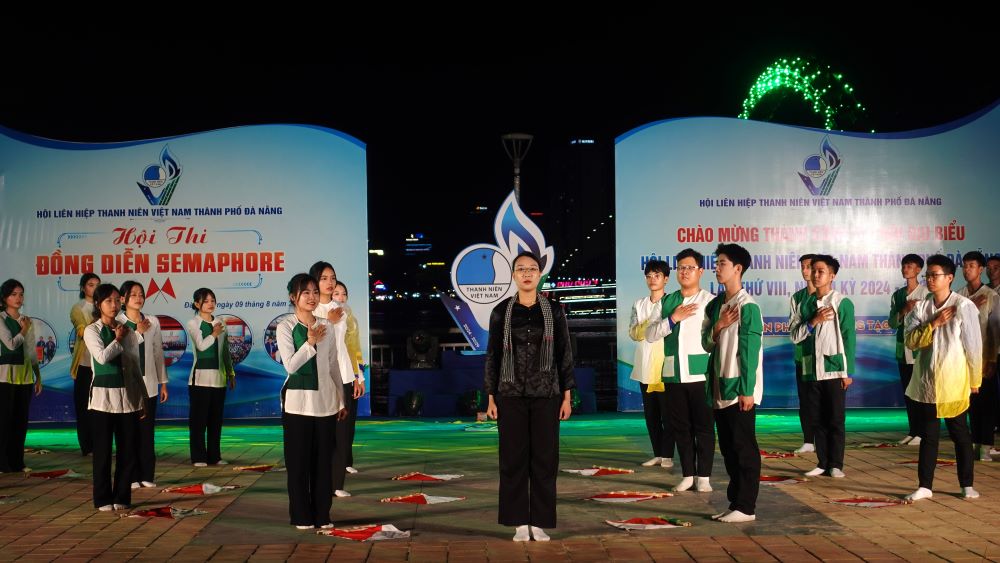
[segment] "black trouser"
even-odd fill
[[[5,382],[0,382],[0,472],[9,472],[15,470],[10,464],[8,460],[8,453],[11,436],[12,427],[11,422],[11,416],[13,408],[13,385]],[[15,469],[19,470],[24,466]]]
[[[835,468],[843,470],[845,442],[845,414],[846,391],[843,387],[842,379],[832,379],[813,382],[806,382],[802,385],[814,386],[816,390],[813,404],[809,405],[811,411],[816,413],[816,421],[815,444],[818,463],[817,467],[829,470]]]
[[[346,474],[346,467],[353,466],[352,446],[354,438],[357,413],[357,400],[353,398],[354,383],[343,384],[344,402],[348,412],[347,418],[336,422],[336,439],[333,454],[333,490],[344,490]]]
[[[668,417],[672,434],[675,440],[683,475],[687,477],[691,476],[710,477],[714,459],[715,437],[712,410],[706,400],[705,381],[691,383],[665,383]]]
[[[940,421],[937,416],[935,404],[917,402],[917,406],[922,440],[919,447],[918,479],[920,487],[931,489],[938,455],[940,427]],[[959,482],[961,487],[973,487],[973,456],[971,439],[966,419],[966,411],[955,417],[944,419],[950,437],[955,446],[955,451]]]
[[[333,491],[331,487],[333,446],[335,438],[335,416],[316,417],[283,413],[282,417],[284,441],[284,453],[287,472],[287,487],[289,498],[289,513],[292,526],[320,526],[330,523],[330,511]]]
[[[34,384],[20,384],[0,383],[0,470],[9,471],[20,471],[26,466],[24,460],[24,448],[27,431],[30,405]]]
[[[993,446],[994,444],[994,431],[997,421],[998,399],[997,376],[983,378],[979,392],[971,395],[970,410],[969,409],[972,443]]]
[[[799,403],[799,414],[800,424],[803,434],[803,443],[814,444],[817,420],[816,417],[818,412],[807,408],[806,405],[816,404],[818,389],[814,386],[808,385],[812,382],[803,381],[802,366],[800,362],[796,362],[796,380]]]
[[[117,414],[90,410],[93,433],[93,498],[95,508],[111,504],[131,505],[131,491],[130,487],[135,471],[135,458],[139,413]],[[116,462],[113,482],[111,475],[112,442],[116,449]]]
[[[87,455],[93,451],[93,434],[88,407],[89,397],[92,378],[92,368],[80,365],[77,370],[77,374],[74,382],[73,395],[76,419],[77,435],[82,455]]]
[[[189,413],[189,428],[191,459],[194,464],[200,462],[214,464],[221,460],[221,434],[226,391],[225,387],[218,388],[189,385],[190,408]],[[206,444],[206,429],[207,431],[207,447]]]
[[[668,420],[667,407],[667,401],[665,392],[659,392],[647,393],[648,385],[640,383],[641,394],[647,430],[651,443],[654,457],[672,458],[674,451],[674,437]]]
[[[750,515],[755,514],[755,507],[758,494],[761,468],[761,457],[755,434],[755,422],[756,406],[746,412],[740,412],[738,403],[723,409],[715,409],[715,418],[718,429],[718,441],[730,481],[727,491],[727,497],[730,502],[729,508]]]
[[[141,481],[154,482],[156,458],[155,447],[155,426],[158,401],[158,396],[150,398],[145,398],[145,418],[139,420],[137,443],[136,471],[133,481]]]
[[[918,414],[917,402],[906,395],[906,390],[912,377],[913,369],[913,364],[908,364],[904,361],[898,363],[900,379],[906,408],[908,423],[908,436],[918,436],[920,426]]]
[[[531,525],[542,528],[556,528],[556,483],[559,454],[559,411],[562,398],[498,397],[499,462],[500,470],[498,523],[507,526]]]

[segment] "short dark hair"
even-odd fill
[[[823,263],[829,266],[835,275],[839,272],[840,264],[837,259],[830,255],[822,254],[816,254],[811,261],[814,266],[817,262]]]
[[[336,271],[334,267],[329,262],[323,261],[318,261],[310,267],[308,274],[312,277],[317,280],[321,277],[324,270],[329,268],[333,273],[336,278]]]
[[[700,253],[690,248],[686,248],[679,252],[676,256],[676,260],[678,263],[683,259],[688,257],[693,258],[696,262],[699,268],[703,267],[704,263],[704,256]]]
[[[987,263],[991,262],[992,261],[1000,261],[1000,254],[995,254],[987,258]]]
[[[901,266],[911,263],[915,263],[922,269],[924,265],[924,260],[920,256],[916,254],[911,253],[905,255],[901,260]]]
[[[976,251],[971,251],[962,256],[962,262],[973,261],[978,262],[981,267],[986,267],[986,259],[982,252]]]
[[[741,277],[750,267],[752,262],[751,257],[747,249],[737,244],[719,244],[715,251],[715,256],[723,255],[727,256],[732,263],[742,266]]]
[[[4,309],[6,306],[6,299],[11,296],[15,289],[20,288],[24,292],[24,287],[20,282],[15,279],[7,279],[0,287],[0,303],[2,303],[0,309]]]
[[[669,277],[670,271],[670,266],[666,261],[654,259],[647,262],[644,268],[644,274],[656,273],[657,272],[662,273],[665,277]]]
[[[946,274],[954,275],[956,270],[956,266],[952,259],[946,256],[938,254],[927,257],[926,264],[928,269],[933,266],[940,266]]]
[[[541,259],[533,252],[529,251],[522,251],[512,260],[511,264],[512,270],[515,264],[520,258],[524,257],[528,257],[535,261],[540,271],[543,268]]]
[[[80,299],[84,299],[86,295],[85,296],[84,286],[92,279],[96,279],[100,282],[100,277],[94,273],[90,272],[91,273],[86,273],[81,276],[79,286],[80,287],[79,296]]]
[[[290,297],[292,297],[293,305],[298,296],[312,284],[318,288],[318,281],[312,275],[305,273],[300,273],[293,276],[287,284],[287,289]]]
[[[217,297],[212,290],[208,288],[203,287],[198,289],[193,293],[192,302],[192,309],[199,312],[198,304],[204,301],[209,295],[217,301]]]
[[[101,317],[101,309],[100,304],[107,299],[114,293],[119,293],[118,289],[112,284],[106,283],[100,285],[95,289],[94,298],[95,307],[92,313],[93,320],[99,320]]]
[[[800,264],[806,260],[810,260],[810,262],[815,259],[815,257],[818,255],[810,253],[809,253],[801,255],[797,260],[801,263]]]

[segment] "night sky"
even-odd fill
[[[879,132],[925,128],[960,118],[1000,100],[996,32],[990,19],[971,14],[919,16],[896,14],[883,18],[843,10],[788,19],[779,13],[744,17],[720,23],[713,17],[680,19],[680,13],[616,16],[599,13],[541,17],[525,7],[512,7],[509,14],[492,18],[466,13],[416,22],[400,16],[396,23],[334,20],[302,24],[302,29],[274,23],[281,32],[256,36],[161,39],[93,31],[53,40],[64,55],[44,56],[30,46],[5,55],[4,85],[0,90],[0,126],[60,140],[96,142],[141,139],[261,123],[308,123],[345,131],[368,144],[370,248],[385,248],[388,257],[376,267],[388,271],[410,266],[396,259],[408,232],[424,232],[435,245],[432,258],[448,262],[467,244],[489,238],[495,208],[511,188],[511,168],[499,135],[516,130],[536,135],[522,174],[525,208],[546,213],[538,221],[544,230],[558,214],[547,191],[562,189],[553,178],[553,161],[572,138],[594,138],[599,158],[612,160],[614,138],[650,121],[687,116],[735,116],[755,76],[779,56],[809,56],[843,72]],[[780,107],[775,118],[814,126],[804,103],[791,100]],[[476,204],[490,206],[487,216],[469,214]],[[613,238],[602,242],[613,256]],[[456,16],[466,24],[449,24]]]

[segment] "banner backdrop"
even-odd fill
[[[143,283],[148,297],[143,312],[160,317],[169,379],[169,400],[157,410],[162,419],[188,416],[187,382],[192,363],[192,350],[183,326],[194,313],[190,305],[196,288],[213,288],[218,300],[216,315],[225,321],[237,377],[237,388],[226,395],[226,417],[280,416],[278,393],[285,377],[274,339],[276,322],[291,311],[286,286],[291,277],[321,259],[332,263],[351,293],[349,302],[359,322],[363,352],[369,351],[366,151],[363,143],[343,133],[314,126],[270,125],[229,129],[162,139],[112,144],[79,144],[40,139],[0,128],[0,279],[15,278],[26,287],[23,313],[33,318],[45,391],[31,402],[31,420],[74,420],[69,370],[74,342],[69,310],[78,299],[80,274],[92,271],[117,286],[130,279]],[[359,414],[370,414],[367,394],[359,406]]]
[[[635,300],[649,294],[642,271],[648,259],[665,259],[673,269],[677,252],[689,246],[707,256],[701,285],[714,294],[720,291],[714,276],[714,248],[720,243],[737,243],[749,248],[754,262],[744,277],[744,287],[761,306],[764,317],[764,407],[798,407],[788,323],[790,294],[804,286],[797,258],[804,253],[831,253],[842,263],[834,288],[854,301],[857,318],[857,374],[846,398],[850,407],[882,407],[903,405],[896,361],[894,332],[887,323],[891,292],[904,284],[899,263],[904,254],[947,254],[960,264],[960,255],[977,249],[987,255],[998,253],[996,172],[988,166],[1000,141],[1000,110],[996,105],[965,119],[932,129],[895,134],[841,133],[725,118],[690,118],[653,123],[620,136],[616,142],[617,325],[619,410],[642,410],[637,383],[629,379],[636,345],[628,337],[629,312]],[[965,285],[959,268],[953,290]],[[679,289],[673,274],[666,291]]]

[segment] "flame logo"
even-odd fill
[[[826,135],[821,143],[820,148],[820,154],[810,155],[803,163],[803,172],[798,172],[798,175],[811,194],[815,196],[823,196],[828,195],[839,172],[842,161],[838,152]],[[819,180],[821,177],[822,181],[819,186],[815,185],[814,180]]]
[[[487,343],[486,336],[491,311],[498,303],[516,293],[517,287],[513,282],[511,264],[515,257],[523,251],[530,251],[540,258],[541,277],[548,275],[554,262],[554,248],[547,246],[540,228],[522,211],[517,203],[514,192],[511,192],[501,206],[495,218],[494,229],[496,244],[481,243],[470,246],[459,253],[452,265],[451,276],[452,285],[461,302],[442,295],[443,302],[475,350],[484,350]]]
[[[521,251],[531,251],[541,259],[541,272],[543,276],[549,273],[553,259],[553,247],[545,247],[545,240],[540,228],[523,213],[516,201],[514,193],[510,193],[498,212],[494,230],[498,245],[506,247],[508,262],[512,261]]]
[[[169,146],[164,146],[160,155],[160,164],[148,164],[141,173],[141,181],[136,183],[151,205],[157,205],[164,206],[168,204],[179,180],[182,170],[176,158],[169,150]],[[154,195],[154,190],[159,191],[159,195]]]

